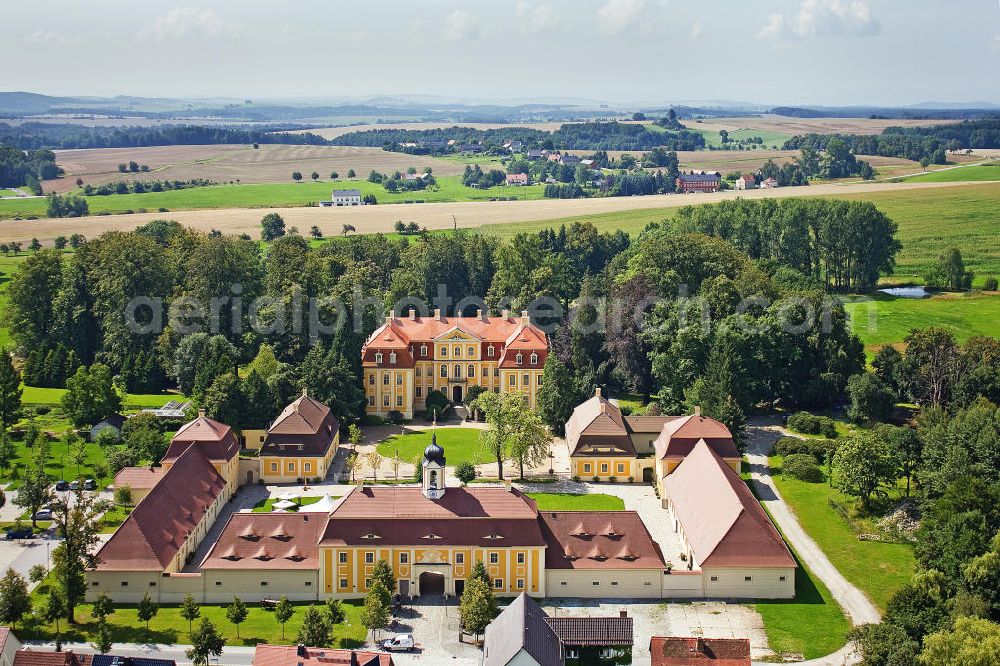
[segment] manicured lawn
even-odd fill
[[[281,500],[277,498],[269,498],[260,502],[253,507],[252,512],[261,513],[274,511],[273,506],[274,503]],[[294,500],[298,506],[306,506],[320,501],[323,498],[319,496],[308,496],[304,497],[301,497]],[[291,511],[297,511],[297,508],[292,508]]]
[[[908,182],[949,182],[972,181],[1000,181],[1000,163],[991,165],[980,165],[945,169],[938,171],[921,174],[904,179]]]
[[[479,439],[480,430],[475,428],[451,427],[439,427],[434,431],[438,444],[444,448],[447,464],[452,467],[467,461],[477,464],[490,461],[489,453],[482,450]],[[423,451],[431,442],[432,430],[410,432],[404,435],[394,435],[379,443],[376,448],[379,454],[386,458],[390,458],[397,454],[402,461],[411,461],[423,455]]]
[[[84,459],[78,469],[74,461],[72,448],[61,438],[49,442],[49,456],[45,465],[45,472],[54,480],[64,479],[71,480],[78,478],[94,478],[102,489],[113,481],[113,475],[108,474],[105,451],[97,443],[86,443]],[[32,463],[34,451],[26,447],[23,440],[12,439],[15,454],[9,467],[0,471],[0,481],[10,482],[10,489],[18,488],[20,482],[17,476]],[[97,474],[94,469],[98,466],[104,467],[104,474]]]
[[[102,533],[114,533],[132,511],[132,507],[125,507],[116,505],[106,512],[102,519],[103,524],[101,530]]]
[[[187,398],[177,393],[166,392],[159,394],[127,394],[123,401],[123,408],[127,410],[136,410],[144,408],[158,408],[173,400],[183,402]],[[44,388],[22,385],[22,403],[28,405],[59,405],[67,389],[53,388]]]
[[[527,496],[535,500],[537,504],[537,508],[542,511],[618,511],[626,509],[623,501],[620,497],[604,494],[534,493],[528,493]]]
[[[378,203],[432,202],[488,200],[499,197],[515,197],[520,200],[543,198],[544,184],[521,187],[496,187],[484,190],[465,187],[458,176],[444,176],[439,178],[436,186],[421,191],[390,193],[381,185],[362,180],[221,185],[157,192],[86,197],[91,215],[102,213],[117,213],[141,210],[156,211],[160,208],[171,210],[247,207],[277,207],[315,205],[322,200],[329,200],[333,189],[340,188],[359,189],[362,195],[375,194]],[[0,200],[0,218],[45,216],[47,202],[43,199]]]
[[[286,625],[283,639],[281,625],[274,619],[272,611],[262,609],[256,604],[248,604],[249,612],[247,619],[240,627],[240,639],[236,635],[236,628],[226,618],[226,605],[201,605],[201,616],[212,620],[229,645],[252,645],[263,642],[282,644],[294,644],[307,603],[294,603],[297,611]],[[108,619],[114,643],[137,642],[174,643],[189,644],[188,622],[181,618],[178,605],[163,605],[147,630],[144,623],[137,619],[135,606],[120,605]],[[342,602],[348,621],[334,627],[332,647],[355,648],[363,644],[366,637],[366,629],[360,624],[361,602],[352,600]],[[78,606],[76,613],[78,624],[68,627],[61,622],[63,641],[91,642],[94,638],[97,622],[90,616],[91,604]],[[19,626],[18,636],[30,640],[55,640],[55,624],[43,623],[32,617]],[[32,595],[34,606],[40,607],[47,592],[47,584],[42,583]]]
[[[796,597],[791,600],[758,600],[754,606],[762,617],[770,648],[777,653],[798,653],[809,659],[821,657],[840,649],[845,643],[850,626],[849,622],[825,585],[818,579],[814,579],[809,569],[800,562],[796,575]]]
[[[873,299],[846,303],[846,309],[852,320],[853,329],[869,350],[888,344],[900,343],[912,329],[933,326],[942,327],[951,331],[959,341],[964,341],[975,335],[1000,336],[1000,296],[994,295],[947,294],[921,299],[898,298],[878,293]]]
[[[915,562],[911,545],[857,540],[856,534],[829,502],[831,498],[843,506],[851,506],[854,500],[831,488],[825,483],[807,483],[775,473],[774,479],[780,493],[795,512],[804,529],[814,539],[838,570],[852,583],[867,594],[876,605],[883,609],[893,593],[909,580],[915,570]],[[780,457],[771,457],[771,469],[780,468]]]

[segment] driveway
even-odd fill
[[[747,458],[750,466],[751,482],[758,497],[800,559],[828,588],[834,598],[854,625],[880,622],[881,614],[865,594],[844,578],[819,547],[800,525],[791,507],[784,501],[773,482],[767,456],[778,437],[786,434],[775,420],[755,419],[748,428]],[[817,666],[837,666],[856,663],[860,660],[851,644],[826,657],[803,662]]]

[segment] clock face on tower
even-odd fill
[[[426,496],[431,499],[437,499],[441,497],[443,493],[443,491],[439,489],[435,488],[428,488],[426,491]]]

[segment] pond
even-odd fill
[[[904,286],[900,287],[887,288],[878,290],[879,292],[896,297],[918,299],[930,296],[930,293],[922,286]]]

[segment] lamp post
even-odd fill
[[[554,477],[554,453],[550,445],[548,456],[550,458],[549,475]]]

